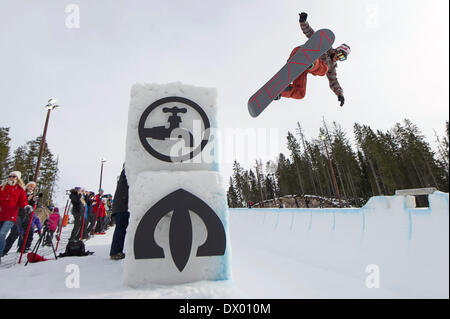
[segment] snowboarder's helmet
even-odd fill
[[[336,53],[340,61],[342,61],[346,60],[351,51],[350,47],[348,45],[344,44],[343,44],[336,48]]]

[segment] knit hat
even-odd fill
[[[21,172],[19,171],[14,171],[9,174],[11,175],[12,174],[17,176],[19,180],[20,178],[21,180]]]
[[[54,207],[53,210],[54,213],[59,213],[59,211],[58,207]]]

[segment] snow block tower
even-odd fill
[[[215,89],[195,87],[177,82],[165,85],[151,84],[137,84],[132,87],[127,130],[125,167],[129,188],[129,200],[130,222],[127,230],[124,275],[125,284],[135,287],[151,284],[179,284],[203,280],[225,280],[230,278],[228,227],[228,214],[225,191],[217,162],[217,144],[214,138],[214,130],[217,126],[217,93]]]

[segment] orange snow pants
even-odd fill
[[[323,76],[327,73],[328,69],[327,63],[320,59],[317,59],[314,64],[312,68],[303,72],[298,78],[293,81],[286,90],[281,93],[281,96],[287,98],[299,99],[303,99],[306,93],[307,74],[310,73],[316,76]],[[291,58],[301,47],[296,47],[292,52],[289,58]]]

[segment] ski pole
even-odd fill
[[[58,235],[56,248],[55,250],[57,251],[60,239],[60,237],[63,226],[64,219],[66,215],[67,210],[68,212],[69,199],[67,199],[65,208],[64,212],[63,217],[61,220],[61,223],[59,229],[59,233]]]

